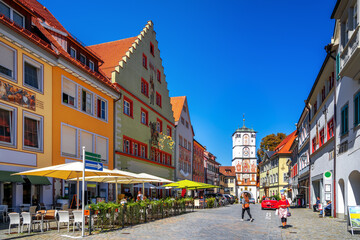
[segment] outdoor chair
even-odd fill
[[[82,211],[80,210],[74,210],[73,213],[74,218],[73,223],[73,233],[75,230],[75,224],[77,224],[78,228],[81,229],[80,226],[80,222],[82,225]]]
[[[21,232],[25,231],[24,230],[24,225],[28,225],[28,233],[30,233],[30,230],[32,226],[32,218],[30,213],[28,212],[22,212],[21,215],[23,219],[22,224]]]
[[[30,206],[29,208],[29,212],[31,216],[34,216],[36,214],[36,210],[37,206]]]
[[[3,222],[7,221],[7,218],[6,218],[8,210],[8,205],[0,205],[0,214],[2,218]]]
[[[51,222],[56,222],[57,226],[58,224],[56,217],[57,210],[46,210],[45,216],[44,217],[44,221],[47,225],[47,229],[48,231]]]
[[[38,224],[39,224],[38,226],[38,230],[39,228],[43,229],[43,217],[45,216],[46,212],[46,210],[41,210],[37,211],[32,222],[33,225]]]
[[[67,210],[68,208],[68,204],[63,204],[62,206],[62,210]]]
[[[9,235],[11,232],[11,225],[18,225],[18,233],[20,233],[20,214],[18,213],[9,213],[8,215],[10,220],[9,227]]]
[[[59,219],[58,222],[58,233],[59,231],[61,222],[62,223],[67,223],[68,229],[68,233],[69,231],[70,220],[69,211],[65,211],[61,210],[59,211],[58,212]]]

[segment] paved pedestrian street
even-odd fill
[[[241,205],[233,205],[225,207],[213,209],[198,210],[181,215],[134,226],[118,230],[87,236],[86,239],[360,239],[360,234],[356,235],[352,237],[350,233],[346,231],[346,221],[332,218],[319,218],[317,214],[308,209],[291,209],[292,216],[287,223],[291,226],[286,229],[280,229],[280,221],[273,210],[261,210],[260,204],[251,205],[251,212],[255,220],[254,222],[247,221],[249,216],[245,215],[245,221],[241,223]],[[63,227],[59,234],[55,229],[44,233],[35,233],[30,236],[26,233],[20,234],[14,233],[7,235],[8,230],[6,224],[0,232],[0,239],[12,238],[17,239],[23,238],[40,240],[41,239],[69,239],[80,236],[81,232],[78,231],[67,233],[66,227]],[[16,228],[11,230],[15,232]]]

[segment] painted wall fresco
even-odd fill
[[[35,111],[35,105],[36,95],[30,92],[29,91],[6,82],[0,80],[0,99],[29,109]]]

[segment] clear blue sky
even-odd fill
[[[149,20],[153,20],[171,97],[187,95],[192,122],[195,132],[195,138],[212,152],[222,165],[231,165],[232,151],[231,136],[238,126],[242,126],[242,114],[246,114],[246,127],[252,127],[258,132],[257,139],[258,147],[262,137],[272,133],[283,132],[288,134],[295,130],[295,124],[298,120],[313,83],[319,71],[326,54],[324,48],[330,41],[333,33],[334,21],[329,18],[337,0],[278,0],[274,1],[264,0],[202,1],[198,0],[171,1],[167,0],[151,1],[146,0],[130,1],[126,0],[84,1],[64,0],[60,1],[40,0],[63,25],[66,29],[87,45],[91,45],[136,36]]]

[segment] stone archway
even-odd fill
[[[345,184],[343,179],[339,179],[338,183],[337,200],[337,213],[341,214],[345,214],[346,213],[345,208],[346,208],[345,203]]]
[[[356,170],[354,170],[354,171],[350,173],[349,178],[348,184],[347,205],[350,206],[360,205],[360,172]]]

